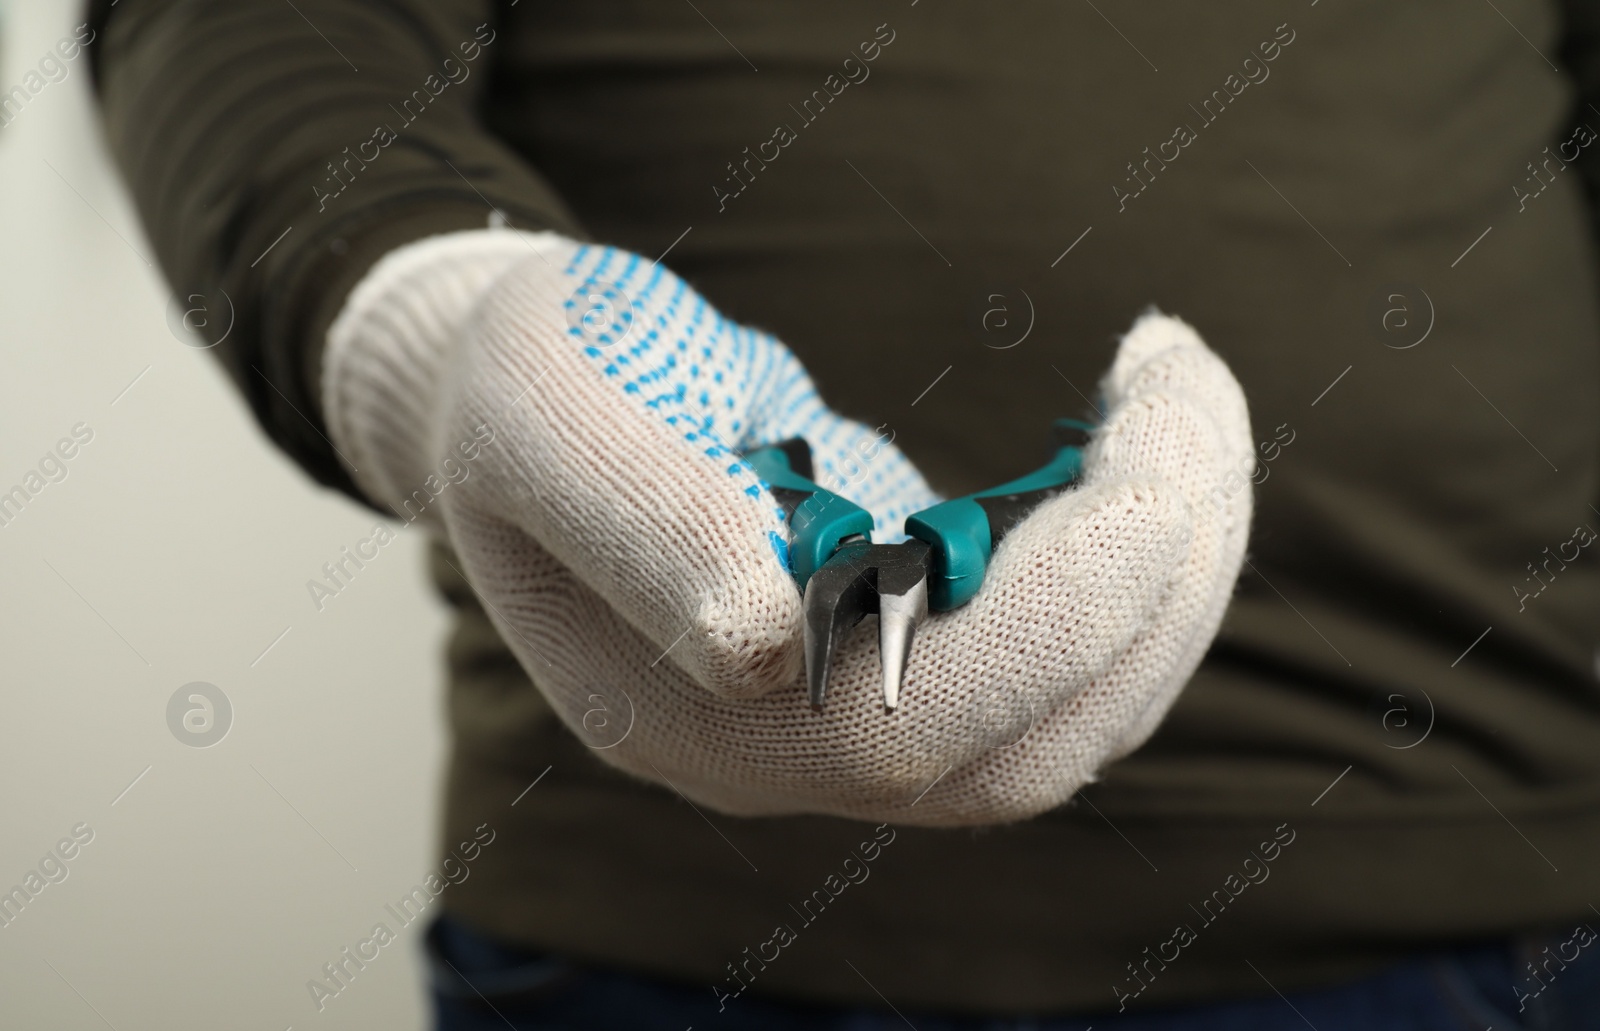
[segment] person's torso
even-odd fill
[[[1545,161],[1593,112],[1573,114],[1567,83],[1494,12],[1450,5],[1109,4],[659,4],[526,2],[509,11],[488,121],[547,176],[593,234],[667,259],[731,317],[777,332],[811,369],[825,398],[846,414],[894,428],[896,439],[945,491],[969,490],[1020,473],[1040,458],[1050,418],[1087,414],[1119,333],[1149,303],[1191,321],[1245,386],[1261,448],[1251,556],[1219,644],[1165,730],[1121,775],[1161,794],[1213,799],[1256,773],[1326,767],[1349,754],[1378,779],[1461,788],[1446,759],[1532,784],[1592,778],[1600,764],[1593,650],[1600,604],[1600,554],[1588,555],[1580,525],[1599,526],[1600,370],[1591,230],[1576,170]],[[1556,14],[1542,3],[1507,12],[1551,51]],[[1427,723],[1434,749],[1406,749]]]

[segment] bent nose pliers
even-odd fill
[[[1061,419],[1054,422],[1052,456],[1046,464],[1017,480],[925,508],[906,519],[907,541],[874,545],[869,538],[874,522],[870,512],[815,483],[810,445],[796,437],[743,454],[786,514],[790,532],[789,569],[803,592],[805,657],[810,703],[819,711],[824,703],[832,658],[849,631],[869,613],[879,615],[879,641],[885,708],[896,709],[915,630],[930,612],[959,608],[978,593],[994,549],[1002,538],[1042,502],[1071,487],[1082,473],[1082,451],[1094,426],[1076,419]]]

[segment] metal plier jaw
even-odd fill
[[[1082,473],[1082,452],[1095,426],[1079,420],[1061,419],[1054,422],[1052,455],[1047,463],[1024,477],[921,510],[906,520],[907,541],[876,545],[869,540],[874,521],[870,512],[815,483],[810,445],[796,437],[748,451],[743,456],[764,482],[786,515],[790,532],[788,551],[791,572],[803,593],[806,672],[810,702],[819,711],[824,704],[832,659],[852,628],[870,613],[879,616],[879,644],[885,707],[896,709],[916,630],[930,611],[950,611],[978,594],[994,550],[1002,538],[1042,502],[1072,487]]]

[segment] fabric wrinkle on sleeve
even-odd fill
[[[211,303],[232,304],[233,328],[214,349],[271,439],[320,482],[364,501],[327,439],[319,404],[320,356],[325,333],[350,289],[385,252],[425,236],[489,225],[491,216],[519,229],[554,229],[581,239],[586,235],[545,180],[483,126],[477,108],[508,38],[497,28],[490,0],[298,0],[232,0],[224,5],[172,0],[91,0],[87,12],[91,69],[110,147],[126,180],[169,287],[180,297],[199,292]]]

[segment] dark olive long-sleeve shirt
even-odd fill
[[[606,240],[667,261],[731,317],[773,331],[795,349],[835,408],[896,430],[896,441],[946,491],[994,484],[1035,464],[1049,419],[1085,413],[1120,332],[1150,302],[1191,321],[1243,382],[1260,444],[1255,532],[1235,599],[1215,645],[1156,737],[1068,806],[1022,825],[977,833],[900,829],[863,880],[807,921],[794,907],[823,887],[871,828],[824,818],[705,821],[671,794],[614,775],[558,724],[446,563],[437,567],[462,621],[451,651],[454,755],[447,795],[447,842],[489,819],[503,834],[445,904],[486,931],[556,952],[706,984],[708,1004],[739,986],[796,997],[996,1012],[1113,1010],[1265,990],[1249,959],[1280,988],[1321,983],[1421,947],[1582,917],[1600,896],[1600,552],[1600,341],[1592,212],[1600,122],[1600,17],[1582,3],[1136,4],[828,2],[464,0],[123,0],[95,5],[97,81],[112,144],[175,292],[228,295],[236,328],[218,348],[268,433],[318,479],[351,492],[317,413],[319,341],[350,286],[389,247],[491,218]],[[730,974],[782,924],[797,932],[776,959]]]

